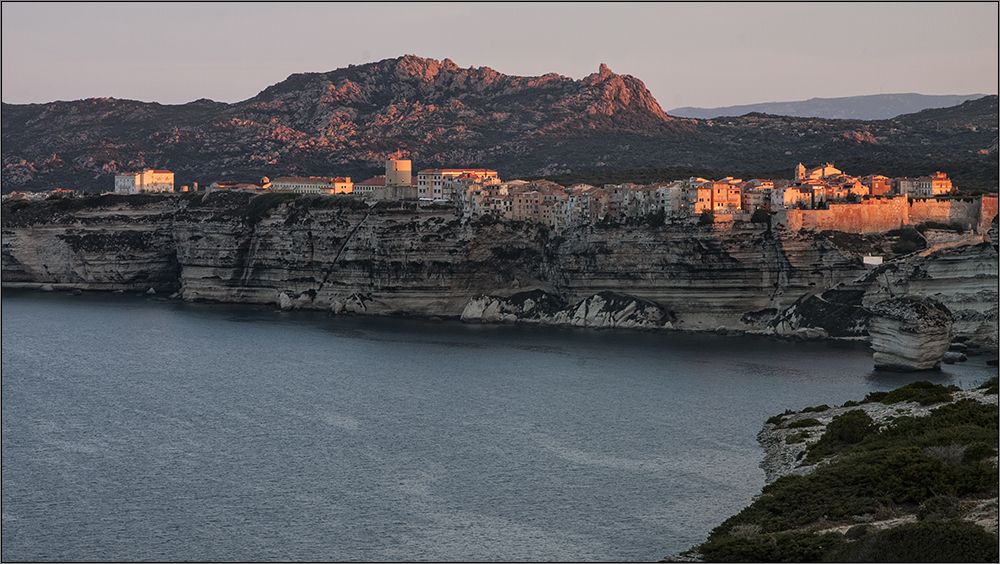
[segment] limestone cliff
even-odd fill
[[[571,313],[552,312],[548,321],[576,325],[606,309],[592,298],[608,291],[638,299],[633,309],[650,311],[671,314],[658,320],[680,330],[727,330],[864,336],[864,314],[869,301],[881,301],[886,279],[893,294],[932,292],[956,314],[955,332],[995,347],[997,254],[993,245],[975,245],[889,263],[876,273],[865,269],[860,256],[879,241],[875,234],[856,241],[841,234],[777,231],[772,234],[759,225],[699,226],[689,223],[652,228],[644,226],[582,227],[556,233],[534,224],[462,219],[449,208],[417,208],[415,204],[383,203],[372,207],[349,197],[301,197],[288,201],[278,197],[219,192],[207,196],[139,197],[105,196],[53,202],[8,203],[3,206],[2,274],[4,287],[43,287],[175,291],[182,299],[258,304],[346,313],[460,317],[475,297],[488,296],[504,299],[537,289],[575,307]],[[619,325],[628,303],[600,322],[604,326]]]
[[[873,316],[869,328],[876,368],[905,371],[938,369],[950,345],[953,320],[951,312],[939,302],[925,298],[905,297],[882,301],[872,307]]]

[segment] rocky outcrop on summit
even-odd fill
[[[531,174],[535,165],[557,164],[535,149],[567,136],[637,134],[647,136],[692,128],[691,122],[668,117],[640,80],[611,72],[606,66],[581,81],[551,73],[538,77],[508,76],[486,67],[461,68],[449,59],[442,61],[408,56],[322,73],[296,74],[241,103],[225,104],[204,100],[173,106],[114,99],[99,99],[26,105],[3,104],[3,185],[15,189],[47,183],[70,188],[110,187],[113,173],[145,167],[171,168],[179,183],[231,178],[252,179],[279,174],[367,175],[384,166],[386,157],[407,158],[428,167],[452,165],[502,167],[502,173]]]
[[[941,303],[925,298],[905,297],[882,301],[871,308],[873,314],[869,327],[875,367],[882,369],[904,371],[927,370],[939,368],[944,354],[948,351],[951,339],[952,313]]]

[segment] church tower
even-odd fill
[[[798,182],[805,180],[806,170],[801,161],[795,169],[795,181]]]

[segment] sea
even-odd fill
[[[514,325],[478,325],[403,318],[331,316],[316,312],[281,312],[276,307],[188,303],[133,293],[40,293],[4,290],[2,300],[2,561],[655,561],[703,542],[712,528],[750,503],[764,484],[757,434],[769,416],[820,404],[837,405],[920,379],[972,388],[996,373],[981,356],[928,373],[875,372],[868,344],[861,342],[793,342],[757,337],[671,332],[602,331]]]

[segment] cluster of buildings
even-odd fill
[[[719,180],[697,178],[646,185],[629,184],[606,184],[600,187],[582,184],[565,187],[550,181],[501,180],[495,170],[476,168],[425,169],[413,174],[410,160],[389,159],[384,174],[356,183],[349,177],[293,177],[263,178],[257,182],[217,181],[205,187],[206,191],[233,190],[256,192],[289,192],[303,194],[346,194],[370,200],[405,200],[452,205],[465,217],[473,218],[486,216],[544,224],[555,229],[612,219],[618,221],[660,214],[662,218],[672,220],[700,217],[709,211],[714,222],[746,218],[758,209],[777,212],[784,210],[825,210],[832,204],[846,204],[904,196],[911,199],[930,198],[951,192],[953,187],[946,174],[940,172],[921,178],[890,178],[879,175],[857,177],[846,174],[829,163],[808,169],[799,163],[791,180],[752,179],[747,181],[730,177]],[[139,172],[118,174],[115,178],[115,193],[174,192],[174,172],[146,168]]]
[[[761,209],[776,211],[791,209],[824,209],[831,203],[851,203],[874,197],[907,196],[911,198],[927,198],[949,193],[954,188],[944,172],[920,178],[890,178],[879,175],[856,177],[844,173],[828,163],[809,170],[799,163],[793,180],[752,179],[747,181],[730,177],[719,180],[698,178],[647,185],[626,184],[606,184],[600,187],[582,184],[565,187],[550,181],[501,180],[496,171],[482,168],[425,169],[413,174],[409,160],[387,160],[386,174],[353,184],[350,178],[289,177],[256,183],[214,182],[208,190],[288,191],[306,194],[350,194],[372,200],[415,200],[455,206],[465,217],[492,216],[505,219],[537,222],[556,228],[601,221],[609,217],[621,219],[659,214],[671,219],[697,217],[708,211],[723,221]]]

